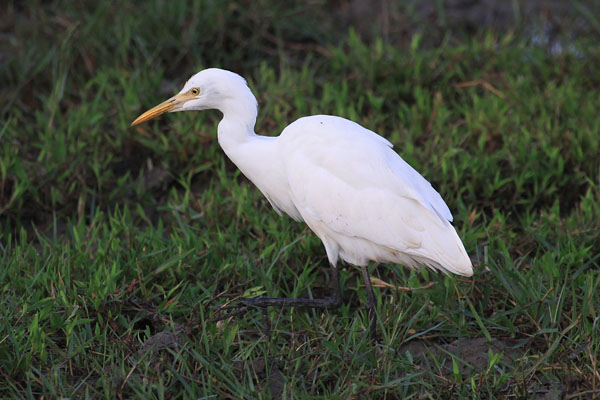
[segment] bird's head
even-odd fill
[[[239,104],[241,99],[250,99],[251,106],[256,110],[256,101],[243,78],[237,74],[229,71],[215,68],[210,68],[199,72],[190,78],[179,93],[160,104],[145,112],[135,119],[131,125],[133,126],[157,117],[163,113],[196,110],[217,109],[223,112],[228,108],[228,104]]]

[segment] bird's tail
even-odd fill
[[[428,235],[421,248],[410,253],[418,262],[434,269],[440,270],[445,273],[451,273],[469,277],[473,275],[473,266],[462,242],[453,226],[448,221],[437,235],[432,232]]]

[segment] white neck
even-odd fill
[[[257,114],[256,100],[249,88],[245,86],[245,90],[238,91],[235,97],[224,98],[217,107],[224,115],[218,126],[218,141],[221,147],[230,160],[238,167],[245,176],[259,186],[260,177],[266,174],[265,168],[272,163],[271,159],[278,156],[272,146],[267,145],[275,140],[275,138],[257,135],[254,130]]]
[[[257,115],[257,103],[256,99],[248,87],[244,85],[235,96],[224,98],[217,107],[223,114],[223,118],[219,124],[218,129],[218,141],[220,145],[226,153],[231,158],[230,153],[237,147],[257,136],[254,131]]]
[[[302,219],[291,199],[284,188],[288,185],[278,147],[278,137],[274,137],[257,135],[254,130],[257,114],[256,100],[247,86],[246,91],[242,91],[234,98],[228,98],[221,102],[218,108],[224,115],[218,127],[218,142],[227,156],[249,180],[253,182],[278,212],[284,212],[298,220]]]

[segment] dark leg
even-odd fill
[[[376,303],[375,297],[369,275],[367,267],[363,266],[361,268],[366,290],[367,304],[366,304],[368,320],[370,321],[370,335],[373,340],[376,340],[376,329],[377,315],[375,307]]]
[[[326,299],[294,298],[278,298],[262,296],[254,298],[242,299],[240,302],[245,305],[251,307],[266,307],[270,306],[289,307],[303,307],[327,309],[332,309],[339,308],[342,303],[342,298],[339,280],[339,273],[337,267],[333,266],[331,267],[332,275],[332,283],[334,292],[332,296]]]
[[[212,319],[213,322],[223,320],[236,315],[246,312],[248,308],[252,307],[259,308],[263,308],[271,306],[284,307],[302,307],[326,309],[335,309],[340,307],[342,303],[342,295],[339,280],[339,272],[336,266],[331,265],[331,279],[334,292],[332,296],[326,299],[294,298],[278,298],[262,296],[254,298],[243,299],[239,300],[243,307]]]

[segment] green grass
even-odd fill
[[[417,34],[402,47],[376,38],[364,42],[356,32],[336,29],[320,6],[315,11],[300,3],[288,9],[268,0],[250,8],[246,2],[157,2],[12,3],[1,18],[12,29],[0,67],[0,286],[0,392],[3,397],[38,398],[270,398],[272,393],[289,398],[581,398],[600,397],[600,294],[600,45],[592,40],[576,42],[578,52],[552,56],[516,35],[483,32],[464,42],[449,41],[436,48],[422,44]],[[209,321],[215,308],[256,289],[274,296],[327,296],[326,257],[320,242],[306,227],[276,215],[267,202],[224,156],[216,141],[217,112],[175,114],[132,129],[128,125],[138,114],[173,94],[193,72],[209,66],[232,69],[246,76],[260,103],[257,132],[274,136],[299,116],[323,112],[347,117],[391,139],[399,153],[437,187],[455,215],[455,225],[476,265],[472,280],[391,266],[372,266],[372,275],[393,285],[425,289],[405,290],[378,288],[379,343],[368,341],[364,288],[355,267],[342,268],[345,305],[338,311],[272,310],[273,339],[263,336],[264,321],[259,311],[217,324]]]

